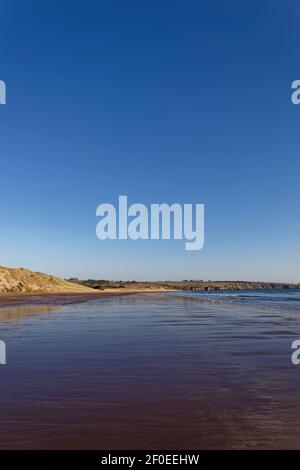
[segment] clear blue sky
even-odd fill
[[[0,8],[0,79],[5,80],[8,88],[7,105],[0,107],[0,144],[1,166],[0,202],[1,229],[0,236],[0,265],[21,266],[62,276],[126,279],[179,279],[183,278],[277,280],[300,281],[300,260],[299,239],[300,107],[292,105],[289,98],[291,81],[299,79],[300,7],[297,0],[112,1],[2,0]],[[155,203],[164,202],[202,202],[206,204],[206,247],[201,252],[185,252],[182,241],[99,241],[95,234],[97,205],[103,202],[115,202],[119,194],[127,194],[131,202]]]

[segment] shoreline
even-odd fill
[[[67,292],[47,293],[43,292],[25,293],[0,293],[0,308],[10,307],[26,305],[46,305],[61,306],[80,303],[101,298],[134,294],[143,293],[158,293],[169,292],[168,290],[139,288],[133,289],[128,289],[109,289],[101,291],[89,292],[84,293],[76,292]]]
[[[153,286],[128,287],[120,288],[108,288],[101,290],[91,289],[85,292],[76,291],[71,292],[67,291],[47,292],[0,292],[0,312],[2,308],[27,305],[44,305],[61,306],[86,302],[92,300],[99,298],[121,296],[135,294],[156,293],[179,292],[186,293],[195,291],[204,293],[211,292],[225,292],[229,290],[237,291],[248,290],[255,290],[257,289],[224,289],[208,290],[196,288],[187,289],[185,288],[169,288],[151,285]],[[265,288],[257,290],[267,290],[271,291],[278,290],[273,287]]]

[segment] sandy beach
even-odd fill
[[[1,339],[7,344],[7,364],[1,368],[1,397],[0,448],[5,449],[207,449],[295,449],[299,447],[299,371],[291,364],[290,347],[299,330],[299,292],[248,292],[231,295],[219,293],[206,293],[211,297],[219,297],[219,302],[202,302],[202,294],[191,292],[137,294],[104,292],[94,296],[85,296],[86,302],[78,295],[9,296],[10,302],[36,301],[35,305],[12,305],[0,309]]]
[[[0,309],[4,307],[13,306],[26,305],[30,304],[35,305],[49,305],[60,306],[85,302],[99,298],[107,297],[128,295],[132,294],[145,293],[172,292],[169,290],[158,288],[140,288],[111,289],[106,289],[102,291],[94,290],[90,289],[90,292],[82,293],[71,292],[67,293],[49,293],[37,292],[33,294],[29,293],[0,293]]]

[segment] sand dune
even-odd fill
[[[33,272],[23,268],[12,268],[0,267],[0,293],[86,293],[92,293],[96,291],[94,289],[66,281],[57,277],[37,272]]]

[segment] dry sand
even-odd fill
[[[23,268],[12,268],[0,267],[0,293],[53,293],[95,293],[93,289],[66,281],[57,277],[37,272],[33,272]]]

